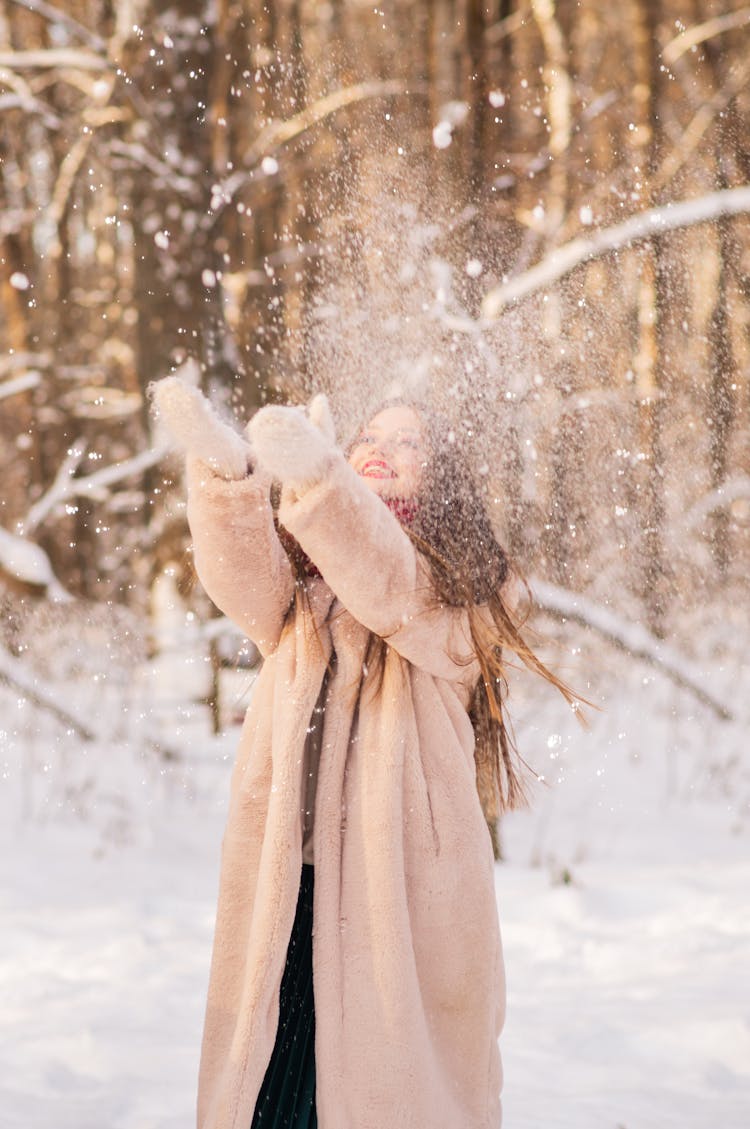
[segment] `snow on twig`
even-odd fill
[[[34,585],[46,591],[50,598],[56,601],[67,601],[72,598],[56,577],[47,553],[39,546],[23,537],[15,535],[0,526],[0,569],[9,576],[23,583]]]
[[[493,322],[505,307],[556,282],[581,264],[637,242],[650,239],[672,230],[701,223],[722,216],[750,212],[750,186],[744,185],[737,188],[722,190],[693,199],[650,209],[638,214],[619,224],[601,230],[589,237],[578,237],[554,250],[540,262],[522,274],[490,289],[482,301],[480,323]]]
[[[98,735],[88,722],[77,716],[63,700],[47,687],[40,685],[35,676],[20,660],[0,648],[0,681],[11,686],[35,705],[50,713],[67,728],[71,729],[87,742],[95,741]]]
[[[9,685],[34,705],[55,717],[60,723],[87,742],[100,742],[109,746],[112,742],[111,733],[107,730],[100,730],[82,717],[70,707],[69,701],[65,700],[48,686],[40,684],[34,672],[20,660],[0,646],[0,682]],[[143,740],[146,745],[165,759],[170,760],[179,760],[179,753],[158,737],[152,734],[146,734]]]
[[[17,377],[3,381],[0,385],[0,400],[31,389],[39,385],[41,378],[41,374],[36,371],[31,371]]]
[[[17,370],[31,369],[35,371],[39,369],[46,369],[50,367],[52,362],[52,354],[48,352],[18,352],[10,355],[0,357],[0,377],[5,378],[6,374],[19,372]]]
[[[110,465],[83,477],[71,480],[71,491],[78,496],[96,494],[98,490],[103,490],[129,476],[141,473],[159,463],[169,452],[166,447],[158,447],[145,450],[129,459]]]
[[[706,687],[704,671],[693,661],[655,636],[640,624],[629,621],[584,596],[536,578],[529,582],[535,602],[539,608],[565,620],[571,620],[595,631],[609,642],[634,657],[639,658],[661,670],[679,686],[689,691],[723,720],[734,720],[733,711]]]
[[[717,509],[729,505],[736,500],[742,498],[750,498],[750,475],[737,475],[726,480],[695,503],[686,514],[683,523],[683,528],[688,531],[693,529],[707,517]]]
[[[26,537],[37,528],[56,505],[69,495],[69,483],[86,451],[86,444],[84,440],[78,438],[71,446],[65,459],[61,465],[50,488],[31,508],[25,519],[20,525],[19,530]]]
[[[245,167],[233,173],[222,182],[214,193],[215,204],[211,205],[214,216],[230,203],[236,194],[243,186],[269,174],[264,172],[259,162],[282,146],[345,107],[361,101],[384,97],[419,93],[424,89],[416,83],[410,86],[399,80],[384,80],[359,83],[330,92],[309,105],[303,110],[289,118],[271,121],[259,134],[246,154],[244,160]]]
[[[91,52],[73,48],[46,48],[40,49],[0,51],[0,67],[6,67],[10,69],[63,68],[96,71],[108,71],[111,65],[106,57],[97,55]]]
[[[170,452],[164,447],[148,449],[131,458],[100,469],[90,474],[77,478],[73,476],[85,450],[80,442],[72,446],[51,487],[32,508],[24,521],[18,525],[24,535],[37,528],[56,506],[73,497],[88,497],[104,501],[107,488],[131,476],[142,473],[158,463]]]
[[[35,97],[29,85],[21,75],[6,69],[0,69],[0,82],[14,93],[0,95],[0,113],[13,109],[20,109],[29,114],[38,113],[49,130],[59,130],[62,125],[62,119],[52,112],[48,106],[41,100]]]
[[[750,22],[750,8],[746,7],[742,9],[712,18],[705,22],[683,30],[674,38],[664,46],[662,53],[663,60],[669,67],[683,54],[709,39],[723,33],[743,26]]]
[[[198,197],[198,189],[196,179],[184,170],[180,170],[176,158],[169,163],[151,152],[142,144],[129,141],[121,141],[114,138],[108,141],[108,152],[122,158],[130,163],[143,167],[153,174],[155,178],[187,198],[195,201]]]
[[[323,120],[344,107],[360,101],[408,93],[408,85],[398,80],[364,82],[335,90],[312,103],[303,110],[290,118],[272,122],[260,132],[250,149],[249,156],[258,158],[267,153],[270,148],[274,148],[294,138],[315,124]]]
[[[107,45],[103,39],[70,15],[44,0],[11,0],[12,3],[29,11],[37,13],[49,22],[63,27],[69,32],[96,49],[105,50]]]

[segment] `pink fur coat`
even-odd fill
[[[191,465],[188,511],[199,578],[214,601],[258,645],[265,658],[247,714],[233,776],[221,868],[219,901],[201,1061],[198,1122],[201,1129],[248,1129],[277,1029],[279,990],[300,880],[302,758],[307,728],[330,656],[336,653],[326,706],[315,810],[314,979],[318,1124],[324,1129],[499,1129],[501,1065],[497,1042],[504,1016],[504,976],[490,840],[476,793],[472,728],[466,709],[478,673],[462,610],[432,605],[428,569],[394,516],[336,452],[319,481],[283,491],[279,518],[322,573],[306,581],[309,602],[297,598],[289,560],[274,530],[267,477],[260,473],[235,481],[221,479],[200,461]],[[382,683],[363,665],[370,631],[388,640]]]

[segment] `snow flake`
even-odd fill
[[[469,106],[465,101],[451,100],[443,105],[440,109],[440,118],[432,132],[433,142],[436,148],[443,149],[451,145],[453,129],[465,122],[469,112]]]
[[[441,120],[433,129],[432,133],[433,143],[437,149],[445,149],[449,147],[452,141],[452,136],[453,128],[449,122],[445,120]]]

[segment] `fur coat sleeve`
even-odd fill
[[[429,567],[388,507],[368,488],[342,456],[331,460],[329,474],[300,495],[288,487],[283,493],[279,517],[318,568],[326,582],[355,620],[383,639],[405,660],[437,677],[472,685],[480,673],[473,653],[466,611],[438,604],[433,591]]]
[[[243,630],[265,657],[276,648],[285,617],[294,594],[294,580],[288,557],[276,534],[269,495],[270,483],[265,476],[254,474],[240,480],[225,481],[201,461],[193,460],[188,465],[188,519],[193,539],[195,568],[202,584],[216,605]]]

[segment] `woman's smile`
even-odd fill
[[[417,411],[406,405],[399,404],[386,407],[374,416],[349,449],[349,461],[371,490],[383,498],[396,496],[410,498],[416,495],[425,463],[426,451],[422,422]]]
[[[377,458],[373,458],[366,461],[362,467],[360,472],[362,476],[382,478],[393,478],[397,477],[395,471],[383,460]]]

